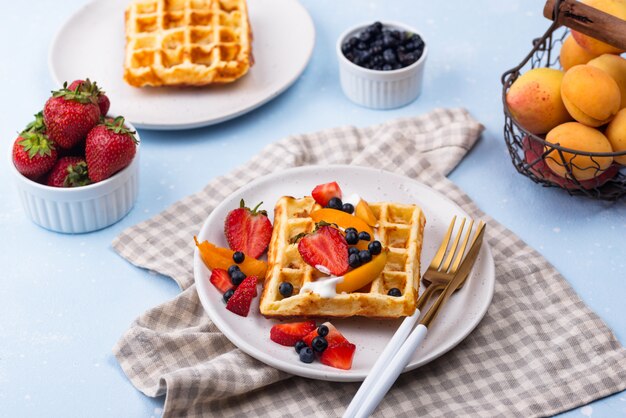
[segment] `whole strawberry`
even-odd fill
[[[269,244],[272,233],[272,226],[267,216],[267,212],[263,210],[257,210],[263,202],[260,203],[253,209],[246,207],[243,198],[240,202],[240,207],[229,212],[225,221],[224,232],[231,249],[235,251],[242,251],[249,257],[257,258],[264,253]]]
[[[60,158],[48,174],[45,182],[48,186],[59,187],[76,187],[86,185],[90,183],[87,170],[87,165],[85,159],[81,157],[70,156]]]
[[[43,120],[43,114],[40,112],[34,116],[36,119],[27,126],[25,130],[20,133],[13,146],[12,156],[14,164],[18,171],[25,176],[32,179],[36,179],[40,177],[51,169],[57,160],[57,151],[52,141],[51,142],[45,132],[45,126]]]
[[[93,128],[87,136],[85,150],[86,161],[89,168],[89,177],[92,182],[98,182],[110,177],[117,172],[129,165],[136,153],[136,145],[138,142],[134,135],[136,131],[131,131],[124,127],[124,117],[117,117],[113,121],[107,120]]]
[[[73,90],[67,89],[67,83],[65,83],[63,88],[57,91],[53,91],[52,97],[46,102],[43,112],[44,120],[49,138],[53,141],[60,147],[68,149],[73,147],[81,142],[92,128],[100,121],[100,109],[97,103],[98,99],[97,94],[93,89],[89,91],[83,91],[80,87]]]
[[[110,101],[103,90],[102,91],[94,80],[93,84],[88,78],[85,80],[76,80],[71,83],[68,87],[68,89],[73,91],[78,88],[82,91],[95,93],[97,97],[97,103],[100,110],[101,116],[105,116],[107,114],[110,107]]]

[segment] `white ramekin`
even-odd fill
[[[345,95],[356,104],[375,109],[390,109],[403,106],[413,101],[421,94],[424,70],[428,49],[426,42],[422,56],[414,63],[409,66],[397,70],[385,71],[372,70],[361,67],[351,62],[346,58],[341,50],[341,46],[345,40],[358,33],[371,24],[372,22],[356,26],[344,32],[337,41],[336,50],[339,64],[340,82]],[[421,36],[420,32],[407,25],[396,22],[382,21],[383,27],[414,33]]]
[[[138,194],[139,151],[140,145],[130,165],[106,180],[85,186],[73,188],[59,188],[44,185],[31,180],[19,173],[12,162],[12,145],[9,154],[9,162],[26,215],[35,223],[42,227],[56,232],[69,233],[84,233],[104,228],[113,224],[121,219],[132,209]],[[124,123],[130,130],[136,130],[129,122]],[[138,132],[135,137],[140,141]]]

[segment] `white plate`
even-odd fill
[[[98,0],[86,5],[76,12],[61,28],[52,43],[49,58],[49,66],[54,80],[60,85],[64,82],[89,77],[103,87],[111,101],[111,113],[124,115],[135,127],[150,129],[186,129],[215,124],[241,115],[262,105],[286,90],[304,70],[310,59],[314,47],[315,31],[312,20],[305,8],[296,0],[249,0],[248,4],[252,30],[254,35],[253,48],[255,64],[245,76],[233,83],[221,86],[187,87],[133,88],[123,81],[123,64],[125,45],[124,10],[130,0]]]
[[[422,273],[426,269],[442,239],[453,216],[468,216],[463,210],[450,200],[419,182],[385,171],[359,167],[338,165],[334,166],[314,166],[285,170],[257,179],[224,200],[207,219],[198,235],[201,240],[207,240],[221,246],[227,246],[223,231],[223,222],[228,212],[238,206],[241,198],[252,205],[264,200],[264,207],[273,219],[273,204],[283,195],[300,196],[309,195],[315,185],[336,180],[346,195],[356,193],[371,201],[389,201],[419,204],[423,209],[427,220],[422,255]],[[220,292],[207,280],[211,272],[205,267],[196,249],[194,256],[194,275],[200,300],[213,322],[239,348],[260,361],[289,373],[305,377],[333,381],[358,381],[363,380],[402,320],[381,321],[364,318],[352,318],[332,321],[344,336],[357,346],[352,368],[346,371],[332,368],[317,362],[306,364],[300,362],[294,349],[276,344],[269,339],[270,327],[279,321],[265,319],[258,311],[258,297],[254,299],[249,316],[245,319],[226,310]],[[463,340],[478,324],[485,314],[493,296],[495,277],[493,258],[485,239],[475,266],[465,286],[452,297],[437,318],[423,345],[415,353],[405,371],[414,369],[442,355]]]

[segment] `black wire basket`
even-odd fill
[[[506,95],[513,82],[524,72],[533,68],[543,67],[560,69],[559,56],[560,47],[569,33],[569,29],[563,26],[556,20],[543,36],[533,41],[533,48],[520,64],[504,73],[501,79],[503,85],[502,96],[505,120],[504,136],[513,164],[519,173],[544,186],[561,188],[571,195],[581,195],[600,200],[616,201],[626,196],[626,168],[614,162],[606,169],[607,158],[626,156],[626,151],[605,153],[582,151],[563,147],[558,143],[547,142],[543,137],[530,133],[514,119],[507,104]],[[562,167],[561,171],[565,173],[565,177],[556,174],[549,168],[556,165]],[[580,173],[582,169],[587,177],[593,177],[585,180],[578,180],[574,172]],[[584,160],[584,164],[576,164]]]

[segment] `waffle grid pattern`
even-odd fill
[[[303,261],[295,244],[290,243],[291,239],[300,233],[313,231],[315,225],[309,214],[319,207],[310,196],[299,199],[284,197],[277,202],[275,209],[274,228],[268,256],[269,267],[260,304],[261,313],[266,316],[282,318],[303,316],[318,317],[336,317],[363,316],[381,318],[393,318],[413,314],[419,282],[419,267],[423,230],[425,222],[422,212],[417,206],[391,203],[372,203],[370,206],[380,222],[374,231],[384,247],[389,248],[388,261],[382,274],[373,280],[369,288],[347,294],[340,294],[333,298],[325,299],[308,292],[299,292],[304,284],[316,280],[324,275]],[[284,299],[278,291],[279,284],[285,281],[290,282],[294,288],[293,296]],[[386,292],[395,287],[402,291],[402,297],[388,296]]]
[[[126,54],[124,66],[124,79],[131,85],[138,87],[149,85],[153,86],[168,85],[204,85],[214,83],[229,83],[246,74],[253,61],[251,53],[251,43],[252,37],[245,0],[134,0],[126,10]]]

